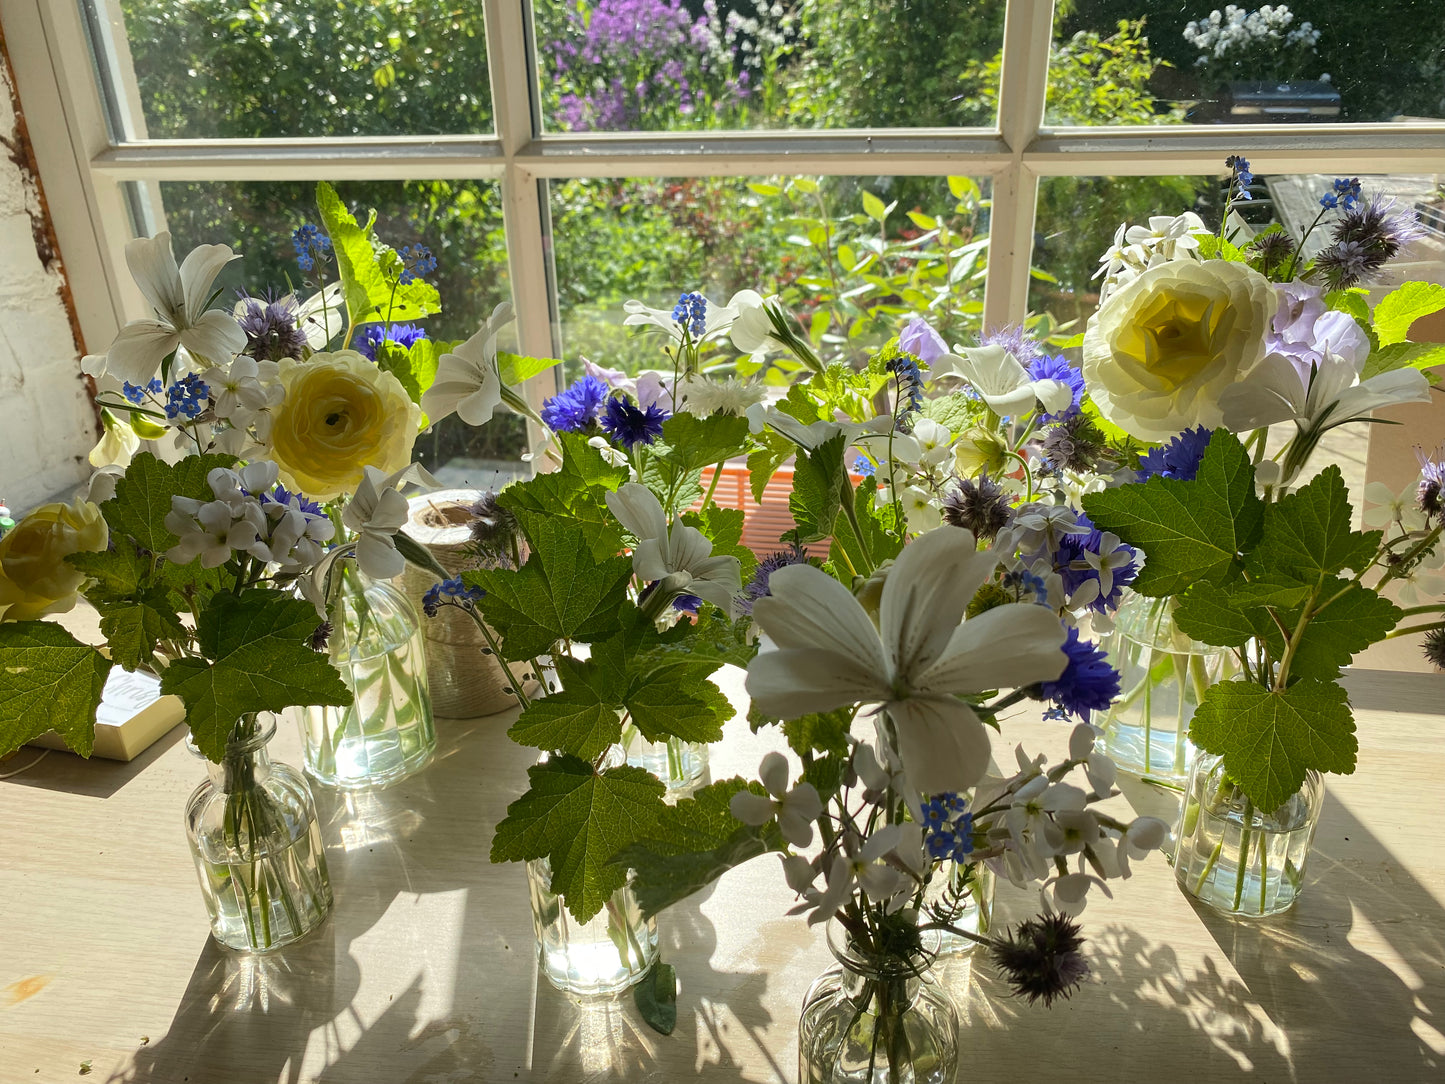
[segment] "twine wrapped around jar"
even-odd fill
[[[423,618],[423,623],[433,715],[443,718],[468,718],[493,714],[517,705],[516,697],[503,691],[512,684],[496,658],[481,651],[487,644],[470,617],[455,607],[443,605],[435,618]],[[477,490],[449,489],[410,498],[407,534],[427,548],[451,577],[478,566],[477,560],[468,552],[470,515],[466,509],[483,495]],[[422,614],[422,597],[433,584],[435,575],[408,564],[401,578],[402,590]],[[526,687],[529,693],[537,686],[529,681]]]

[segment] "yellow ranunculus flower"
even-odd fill
[[[32,620],[47,614],[65,612],[72,608],[85,576],[64,560],[67,555],[84,551],[101,551],[108,545],[108,529],[97,505],[78,498],[73,504],[53,503],[36,508],[0,540],[0,621]]]
[[[1221,423],[1220,394],[1251,371],[1265,355],[1265,337],[1277,305],[1277,295],[1265,277],[1239,262],[1177,260],[1153,267],[1111,293],[1088,324],[1083,345],[1083,375],[1091,397],[1104,418],[1139,439],[1158,442],[1194,426],[1216,427]]]
[[[270,438],[272,459],[279,465],[282,482],[316,500],[326,501],[355,488],[370,465],[389,475],[409,464],[422,413],[396,378],[353,350],[315,354],[306,362],[282,359],[279,378],[286,394],[283,403],[274,412]]]

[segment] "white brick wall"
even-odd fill
[[[87,453],[97,438],[95,417],[80,369],[79,353],[61,291],[63,281],[58,259],[44,263],[37,249],[33,216],[42,213],[34,178],[12,159],[18,138],[13,89],[9,71],[0,63],[0,208],[0,500],[16,513],[74,488],[89,476]]]

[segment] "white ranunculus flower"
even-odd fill
[[[987,729],[960,695],[1058,678],[1067,661],[1061,649],[1066,635],[1056,615],[1032,604],[1005,604],[963,622],[966,607],[999,560],[993,551],[977,552],[972,534],[958,528],[939,528],[906,546],[882,586],[878,627],[848,589],[818,568],[801,564],[778,570],[769,582],[771,595],[754,603],[754,620],[777,648],[758,655],[748,667],[747,689],[758,709],[786,719],[857,703],[881,705],[890,723],[880,725],[880,740],[890,741],[911,786],[924,793],[962,790],[977,783],[987,769],[990,746]]]
[[[1323,431],[1366,416],[1377,407],[1406,402],[1429,402],[1429,382],[1422,372],[1411,368],[1383,372],[1358,383],[1358,365],[1348,359],[1327,353],[1308,377],[1301,374],[1298,367],[1287,355],[1271,354],[1243,381],[1225,389],[1220,398],[1224,426],[1234,432],[1244,432],[1285,421],[1294,421],[1304,431]]]
[[[932,369],[936,377],[954,375],[966,380],[995,413],[1001,416],[1017,416],[1033,410],[1037,402],[1042,402],[1046,412],[1052,414],[1062,413],[1072,402],[1072,389],[1061,381],[1052,379],[1034,380],[1024,366],[1001,345],[990,345],[973,348],[963,348],[959,354],[948,354],[940,358]]]
[[[1088,323],[1084,341],[1082,371],[1090,395],[1103,417],[1140,440],[1161,441],[1194,426],[1216,427],[1222,423],[1221,394],[1257,367],[1265,355],[1265,337],[1279,300],[1269,281],[1242,263],[1214,260],[1199,262],[1179,260],[1155,265],[1112,293]]]
[[[432,424],[454,412],[468,425],[477,426],[486,425],[501,402],[501,384],[497,361],[497,339],[500,329],[512,321],[512,304],[503,301],[494,310],[486,322],[473,336],[439,359],[435,380],[422,396],[421,407]]]
[[[731,556],[712,556],[712,543],[697,529],[683,524],[680,517],[669,527],[660,502],[650,489],[640,483],[627,482],[617,490],[606,494],[606,501],[615,518],[639,541],[633,555],[634,573],[643,580],[650,582],[673,576],[686,577],[686,582],[675,584],[681,592],[697,596],[715,605],[731,618],[734,598],[742,591],[739,560]]]
[[[155,312],[155,318],[132,321],[123,328],[104,356],[86,356],[85,371],[94,377],[107,373],[119,380],[144,387],[156,374],[162,360],[180,345],[212,366],[226,364],[246,346],[246,336],[231,313],[207,308],[214,281],[226,264],[240,256],[225,245],[202,245],[195,248],[177,268],[168,230],[151,238],[137,238],[126,243],[125,252],[128,265],[140,289]]]

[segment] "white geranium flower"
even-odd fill
[[[651,582],[674,576],[673,586],[681,592],[695,595],[715,605],[731,618],[734,599],[741,591],[740,566],[738,559],[731,556],[712,556],[712,543],[697,529],[683,524],[680,517],[669,528],[662,506],[650,489],[640,483],[627,482],[618,491],[606,493],[606,501],[615,518],[639,541],[632,558],[634,571],[642,581]]]
[[[375,467],[365,466],[363,479],[343,512],[343,524],[357,534],[356,553],[357,564],[366,575],[374,579],[392,579],[405,569],[405,560],[395,546],[394,535],[408,522],[408,501],[398,490],[398,486],[421,469],[412,464],[388,476]]]
[[[1286,356],[1272,352],[1244,381],[1224,389],[1219,400],[1224,426],[1234,432],[1244,432],[1293,419],[1301,430],[1321,432],[1365,417],[1376,408],[1404,402],[1429,402],[1429,382],[1421,371],[1407,368],[1388,371],[1358,382],[1358,367],[1348,359],[1327,353],[1308,380]]]
[[[959,354],[944,355],[934,366],[936,377],[955,375],[967,381],[995,413],[1001,416],[1021,415],[1034,409],[1037,403],[1042,403],[1046,412],[1052,414],[1062,413],[1072,404],[1073,391],[1067,384],[1055,379],[1034,380],[1017,358],[999,344],[974,348],[963,348]]]
[[[111,466],[123,469],[129,465],[134,454],[140,447],[140,438],[130,425],[115,418],[106,410],[103,414],[104,431],[100,440],[90,452],[88,458],[91,466],[99,470]]]
[[[776,303],[776,295],[765,298],[754,290],[741,290],[733,295],[728,305],[736,314],[729,328],[729,336],[733,346],[742,353],[751,355],[764,354],[780,345],[774,335],[774,328],[766,310],[767,306]]]
[[[225,265],[240,256],[225,245],[200,245],[177,267],[168,230],[149,238],[135,238],[125,245],[126,260],[137,284],[155,312],[155,319],[134,320],[123,328],[104,356],[87,356],[85,371],[94,377],[106,373],[137,386],[145,386],[157,371],[162,360],[180,345],[209,365],[224,364],[246,347],[246,336],[232,315],[220,310],[207,308],[215,279]]]
[[[420,406],[432,424],[454,412],[468,425],[481,426],[487,423],[501,402],[501,384],[497,361],[497,340],[500,329],[512,321],[512,304],[503,301],[494,310],[486,322],[473,336],[439,359],[436,376],[431,386],[423,394]]]
[[[756,827],[767,823],[776,816],[782,836],[794,846],[802,848],[810,845],[813,837],[813,822],[822,814],[823,804],[813,784],[801,781],[793,790],[788,789],[788,762],[780,752],[770,752],[762,759],[758,777],[772,798],[765,797],[746,790],[734,794],[730,801],[730,812],[742,823]]]
[[[1052,613],[1034,604],[1006,604],[963,622],[966,607],[999,560],[993,551],[978,552],[970,532],[953,528],[928,532],[906,547],[893,566],[882,589],[877,629],[859,601],[840,583],[813,566],[797,565],[774,572],[769,596],[754,603],[754,619],[777,648],[757,655],[748,668],[747,689],[760,710],[786,719],[857,703],[878,703],[886,712],[892,728],[883,728],[912,788],[925,793],[963,790],[979,781],[988,767],[988,729],[958,696],[1006,686],[1020,686],[1056,678],[1065,667],[1063,627]]]

